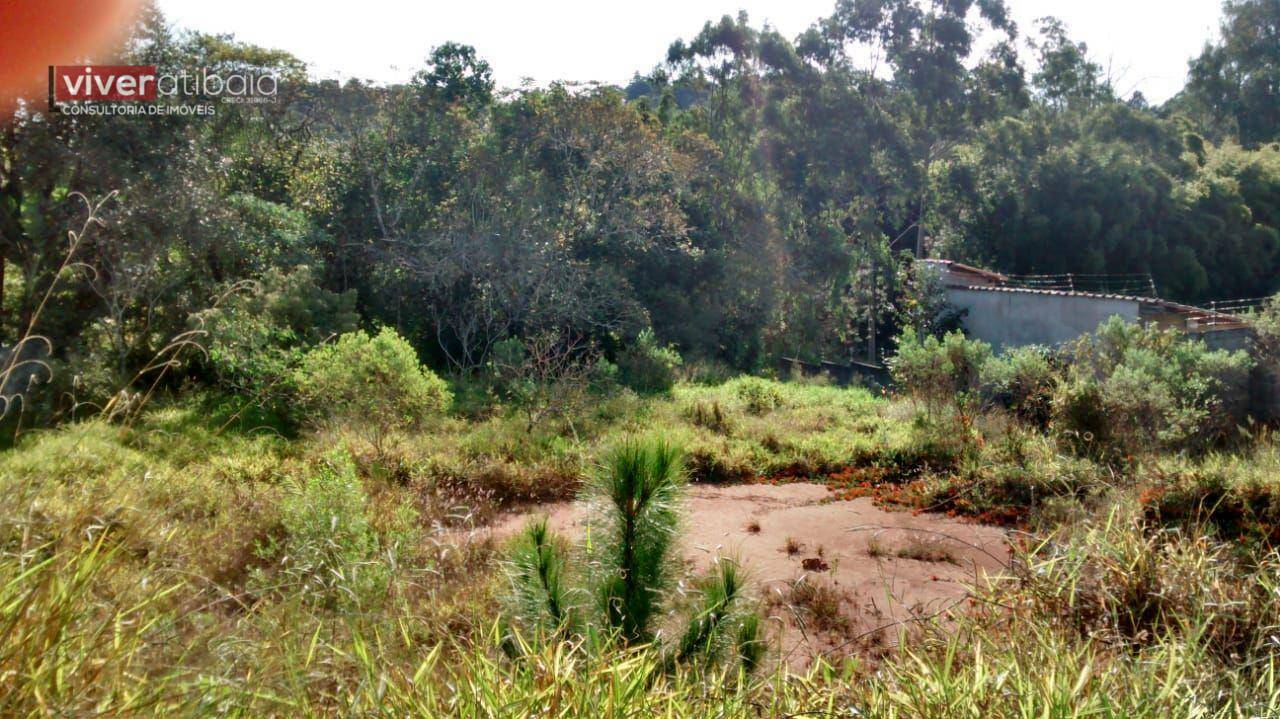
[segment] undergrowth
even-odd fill
[[[815,715],[942,718],[964,713],[990,717],[1248,717],[1280,715],[1277,645],[1280,641],[1280,562],[1275,553],[1280,460],[1272,437],[1260,433],[1247,446],[1191,456],[1153,453],[1116,466],[1070,453],[1050,435],[999,412],[918,420],[911,406],[860,390],[753,379],[706,385],[678,384],[666,396],[617,393],[529,430],[519,413],[465,408],[415,431],[391,430],[375,452],[361,434],[336,426],[294,438],[280,433],[218,397],[154,403],[131,427],[91,420],[28,436],[0,457],[0,715],[140,715],[633,716],[653,712],[675,717]],[[655,599],[644,627],[602,622],[631,636],[627,642],[600,641],[606,631],[561,631],[558,618],[520,633],[499,622],[510,583],[497,568],[510,550],[471,530],[505,507],[578,495],[613,448],[638,434],[656,434],[686,449],[690,481],[819,479],[850,496],[870,495],[920,508],[1014,519],[1037,533],[1020,544],[1008,578],[980,593],[975,611],[952,617],[946,631],[912,632],[902,648],[865,665],[857,658],[796,673],[774,657],[775,634],[745,616],[732,626],[712,624],[749,574],[694,581],[676,572],[654,586],[682,589],[681,603],[628,590],[596,566],[611,549],[594,532],[595,552],[582,554],[544,534],[523,549],[550,591],[541,595],[551,615],[569,619],[573,608]],[[840,598],[805,584],[794,600],[813,622],[841,622]],[[728,662],[672,661],[673,654],[709,644],[750,649]],[[743,640],[754,630],[769,639],[764,645]]]

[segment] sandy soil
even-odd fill
[[[691,486],[687,494],[683,554],[691,570],[702,571],[718,557],[734,557],[745,565],[780,632],[782,655],[791,665],[802,667],[820,653],[835,657],[856,653],[872,659],[897,642],[903,627],[915,630],[918,623],[901,620],[949,612],[964,606],[969,587],[1000,570],[1009,557],[1005,534],[998,528],[959,521],[942,515],[881,510],[868,499],[829,502],[830,492],[822,484],[796,483],[780,485]],[[544,505],[529,511],[501,516],[489,530],[498,538],[516,534],[532,516],[545,515],[554,529],[576,539],[585,535],[588,517],[581,502]],[[824,603],[796,583],[807,583],[828,600]]]

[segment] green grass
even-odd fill
[[[30,435],[0,457],[0,715],[467,716],[754,716],[809,715],[896,717],[1247,717],[1280,715],[1275,638],[1280,621],[1280,562],[1273,550],[1280,452],[1266,435],[1244,449],[1193,459],[1156,454],[1119,473],[1064,454],[1050,439],[992,416],[962,426],[918,422],[911,406],[857,389],[733,379],[717,386],[680,384],[668,396],[641,397],[622,391],[528,431],[523,416],[498,407],[443,418],[417,432],[393,434],[378,455],[356,434],[338,430],[292,438],[229,417],[217,400],[181,401],[153,408],[131,429],[90,421]],[[694,481],[816,476],[855,468],[963,512],[1014,507],[1039,521],[1012,574],[947,631],[911,631],[905,651],[794,674],[779,660],[774,634],[763,656],[727,664],[671,663],[669,646],[701,644],[718,629],[706,621],[656,644],[610,645],[584,653],[577,635],[531,644],[512,662],[499,621],[508,584],[497,559],[508,550],[457,531],[506,505],[572,496],[622,441],[639,433],[660,435],[690,454]],[[690,582],[678,608],[712,619],[744,585],[735,571],[716,582]]]
[[[1199,523],[1222,539],[1260,542],[1270,545],[1280,544],[1280,447],[1267,439],[1241,452],[1213,454],[1193,460],[1177,457],[1160,457],[1144,468],[1148,487],[1142,496],[1149,517],[1162,523]]]

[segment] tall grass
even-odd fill
[[[773,408],[752,414],[734,384],[715,387],[678,385],[670,398],[613,397],[576,423],[580,439],[544,427],[527,436],[518,419],[447,420],[429,434],[397,437],[392,456],[335,460],[334,445],[358,449],[362,439],[337,433],[291,440],[216,430],[223,422],[186,404],[149,408],[133,429],[94,420],[27,438],[0,458],[0,716],[178,715],[209,716],[636,717],[862,716],[867,717],[1280,717],[1280,562],[1259,532],[1228,531],[1239,511],[1267,525],[1276,454],[1268,437],[1249,453],[1159,461],[1093,490],[1105,478],[1051,453],[1048,441],[987,444],[963,468],[974,488],[1010,503],[1090,497],[1071,523],[1019,555],[1015,576],[978,594],[978,610],[933,631],[913,631],[894,654],[796,672],[763,651],[766,629],[753,609],[750,577],[727,559],[683,585],[676,556],[683,475],[674,441],[759,472],[796,462],[880,461],[910,450],[914,429],[887,404],[856,390],[777,384]],[[582,546],[558,541],[544,524],[534,526],[510,548],[511,567],[528,581],[524,616],[552,618],[512,632],[497,620],[504,586],[492,560],[496,548],[455,529],[475,495],[450,494],[500,465],[529,483],[552,471],[585,473],[600,463],[586,487],[600,510]],[[689,419],[694,403],[717,404],[729,421],[697,424]],[[1126,500],[1149,482],[1164,488],[1163,499]],[[672,443],[622,441],[646,429],[661,431]]]
[[[171,617],[161,609],[169,596],[181,588],[180,582],[155,586],[137,603],[124,603],[97,595],[99,584],[110,581],[120,559],[105,530],[75,549],[60,550],[47,544],[25,553],[0,558],[0,637],[0,716],[123,714],[149,712],[172,703],[180,690],[178,672],[155,672],[160,642],[171,628]]]

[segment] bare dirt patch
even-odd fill
[[[945,614],[965,605],[969,587],[1003,569],[1009,555],[1005,532],[999,528],[961,521],[943,515],[885,511],[868,498],[831,501],[831,492],[823,485],[801,482],[788,484],[696,485],[689,488],[685,518],[683,555],[691,570],[702,571],[717,557],[734,557],[744,563],[775,623],[787,628],[780,635],[782,656],[794,666],[804,666],[819,654],[837,657],[856,653],[873,658],[896,643],[904,627],[910,635],[914,618]],[[571,537],[585,537],[589,520],[583,503],[561,502],[503,516],[490,529],[496,538],[512,536],[533,516],[546,515],[552,528]]]

